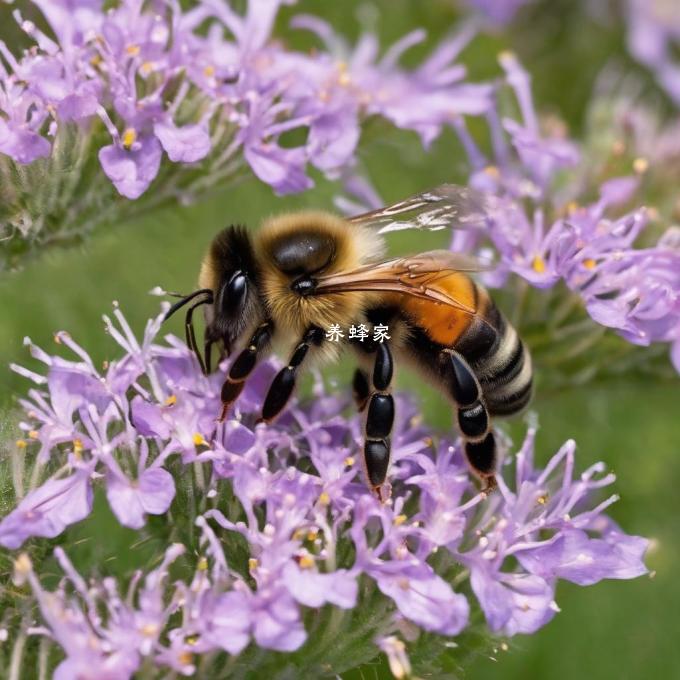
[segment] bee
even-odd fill
[[[488,198],[465,187],[446,184],[386,207],[349,218],[315,210],[270,217],[254,235],[241,226],[230,226],[217,234],[203,260],[199,277],[199,289],[176,302],[166,314],[166,319],[189,302],[185,325],[188,346],[193,350],[204,373],[211,373],[212,346],[220,346],[224,356],[237,351],[222,387],[219,421],[223,421],[258,362],[275,346],[290,359],[274,378],[262,407],[262,421],[271,422],[285,409],[302,370],[312,363],[336,360],[343,349],[352,349],[358,361],[352,387],[358,409],[365,412],[364,468],[369,484],[380,497],[390,464],[390,437],[395,417],[392,387],[395,364],[403,362],[415,368],[452,403],[467,462],[487,492],[495,487],[497,453],[491,418],[517,413],[527,405],[532,395],[532,365],[528,349],[482,285],[470,276],[484,267],[476,260],[458,253],[439,250],[385,260],[385,233],[405,229],[478,228],[488,217]],[[325,329],[334,324],[344,328],[357,324],[375,328],[379,324],[389,327],[389,340],[344,338],[339,342],[328,341]],[[201,305],[206,310],[203,356],[197,345],[191,314]]]

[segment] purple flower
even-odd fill
[[[411,73],[399,67],[399,60],[405,51],[424,40],[426,34],[421,30],[412,31],[396,43],[378,60],[378,41],[372,34],[363,34],[354,50],[334,36],[329,25],[314,17],[300,16],[295,19],[294,25],[315,32],[326,45],[335,60],[325,59],[328,63],[325,71],[316,69],[309,74],[319,81],[318,87],[336,123],[354,116],[359,106],[367,113],[384,116],[398,127],[415,131],[419,134],[424,145],[428,146],[455,117],[464,114],[478,115],[487,111],[491,104],[491,85],[472,85],[461,81],[466,75],[464,67],[452,63],[474,35],[470,30],[465,30],[444,42],[416,69]],[[332,129],[327,113],[321,121],[327,133]],[[410,105],[414,98],[419,100],[419,107]],[[356,136],[353,131],[346,134],[354,141]],[[324,134],[317,128],[318,135]]]
[[[550,125],[548,137],[544,136],[533,104],[528,75],[512,54],[503,53],[500,61],[520,109],[522,122],[506,118],[501,121],[494,108],[488,116],[493,157],[489,158],[482,152],[462,121],[456,123],[456,130],[467,153],[472,170],[469,183],[479,190],[496,196],[488,198],[488,240],[494,245],[496,270],[484,278],[489,286],[504,286],[511,271],[538,288],[551,288],[561,281],[582,300],[590,316],[600,324],[617,329],[622,336],[634,344],[648,345],[654,342],[675,342],[680,332],[680,318],[677,301],[680,297],[678,240],[671,229],[654,247],[636,248],[636,241],[647,225],[648,215],[644,207],[621,214],[620,206],[630,204],[640,183],[639,176],[610,177],[600,185],[598,200],[579,205],[577,201],[579,185],[575,174],[569,193],[558,192],[556,178],[579,162],[579,152],[559,125]],[[452,249],[487,251],[479,235],[455,234]]]
[[[597,477],[604,465],[596,464],[573,480],[575,443],[567,442],[541,472],[533,468],[533,444],[535,431],[530,430],[523,447],[516,457],[516,492],[511,492],[502,478],[499,482],[502,498],[501,517],[487,530],[480,529],[488,522],[484,513],[479,516],[478,538],[469,549],[463,542],[457,551],[462,562],[470,568],[472,585],[493,630],[503,630],[509,635],[519,632],[532,632],[547,622],[558,610],[554,600],[554,583],[559,577],[584,585],[596,582],[602,578],[627,578],[647,573],[642,559],[649,543],[643,538],[623,535],[619,544],[615,531],[601,512],[618,498],[613,495],[591,510],[583,502],[589,493],[613,483],[613,474]],[[506,572],[503,567],[509,558],[516,558],[525,572]]]
[[[136,575],[127,599],[120,598],[115,580],[105,579],[89,589],[74,568],[61,548],[55,549],[55,556],[67,578],[67,583],[63,581],[55,592],[45,592],[26,555],[20,555],[15,564],[15,579],[20,582],[28,579],[50,636],[61,646],[66,657],[56,668],[54,677],[63,680],[75,677],[90,679],[101,678],[112,680],[130,679],[138,669],[144,656],[149,656],[161,649],[160,635],[171,613],[162,600],[169,565],[185,551],[182,546],[174,545],[169,547],[160,566],[148,574],[139,593],[134,592],[141,573]],[[132,604],[133,597],[138,603]],[[69,584],[71,592],[65,587]]]
[[[560,578],[584,586],[593,584],[605,578],[624,579],[631,578],[647,573],[641,559],[647,548],[648,541],[639,537],[625,535],[613,528],[605,533],[602,539],[591,539],[585,531],[576,529],[565,530],[559,534],[556,540],[542,547],[531,548],[525,556],[521,551],[516,553],[519,560],[526,569],[548,581]]]
[[[102,169],[121,195],[134,200],[144,194],[160,171],[164,151],[172,164],[195,165],[202,161],[213,182],[233,174],[243,158],[258,177],[280,193],[298,192],[313,186],[307,170],[310,163],[333,178],[352,165],[365,116],[381,115],[403,129],[415,130],[428,145],[457,114],[479,114],[489,109],[491,86],[465,83],[465,68],[452,63],[473,35],[469,30],[442,43],[418,68],[409,71],[398,64],[403,52],[426,36],[422,30],[409,33],[378,58],[377,39],[366,33],[353,51],[320,19],[299,15],[293,24],[316,32],[327,49],[310,53],[291,51],[270,38],[281,0],[250,1],[241,15],[224,3],[204,0],[185,12],[174,2],[160,9],[146,3],[127,1],[105,10],[102,2],[51,1],[37,3],[56,37],[56,41],[16,12],[14,17],[35,45],[17,60],[2,43],[0,49],[8,67],[0,67],[0,152],[22,164],[53,155],[51,140],[68,121],[77,122],[80,136],[86,139],[97,117],[109,133],[112,141],[97,150]],[[294,130],[305,140],[292,146],[281,137]],[[409,105],[417,97],[420,106]]]
[[[68,578],[48,595],[21,555],[16,568],[30,580],[45,626],[32,631],[51,635],[67,654],[57,672],[92,677],[131,677],[143,663],[185,674],[195,673],[201,657],[220,650],[235,656],[251,645],[280,652],[295,652],[309,637],[307,624],[323,606],[338,609],[337,618],[365,617],[364,603],[380,601],[385,611],[371,632],[396,664],[408,661],[388,639],[405,627],[454,637],[467,629],[474,608],[480,607],[491,630],[508,636],[535,631],[555,616],[555,587],[559,578],[585,585],[607,578],[631,578],[647,573],[643,561],[647,540],[625,534],[603,512],[617,497],[598,501],[599,492],[614,481],[600,463],[575,476],[574,442],[567,442],[542,471],[533,465],[535,431],[531,428],[515,459],[515,479],[511,482],[508,465],[503,465],[497,494],[480,494],[466,469],[459,443],[437,442],[406,398],[398,397],[391,475],[391,498],[382,504],[363,483],[360,463],[363,426],[359,416],[344,414],[349,398],[328,394],[319,380],[312,402],[293,402],[275,424],[255,426],[263,398],[276,369],[275,362],[265,362],[237,404],[233,418],[215,427],[222,371],[206,379],[188,348],[171,336],[163,346],[156,341],[162,315],[148,323],[143,338],[138,341],[117,307],[106,328],[123,350],[101,376],[84,350],[63,333],[56,337],[77,356],[76,362],[50,356],[31,345],[32,353],[47,366],[48,377],[18,369],[37,385],[26,402],[29,432],[24,449],[64,468],[64,477],[49,479],[28,494],[0,523],[0,544],[14,549],[31,536],[54,537],[91,512],[93,485],[103,486],[114,514],[125,527],[142,528],[149,514],[161,515],[171,509],[178,528],[194,521],[200,533],[197,550],[171,545],[162,564],[148,575],[139,589],[140,573],[124,598],[114,579],[93,580],[88,587],[59,550],[56,555]],[[198,503],[175,513],[173,503],[179,475],[183,486],[192,484]],[[168,566],[186,551],[196,566],[173,583],[168,578]],[[455,581],[440,571],[439,564],[455,565]],[[474,597],[465,596],[459,587],[468,578]],[[173,455],[176,463],[174,477],[165,465]]]
[[[175,494],[175,486],[173,477],[163,468],[158,468],[144,470],[136,480],[130,480],[120,471],[109,470],[109,477],[107,481],[107,497],[113,511],[122,525],[134,528],[141,528],[145,522],[145,513],[152,514],[164,514],[169,508]]]
[[[485,574],[482,569],[471,570],[470,580],[472,588],[479,601],[491,630],[510,636],[520,633],[529,634],[534,632],[550,621],[558,609],[554,599],[553,588],[542,578],[528,574],[511,573],[493,574]]]
[[[90,479],[92,468],[88,466],[78,469],[67,477],[49,479],[22,499],[15,509],[0,522],[0,544],[7,548],[15,549],[21,546],[27,538],[34,536],[53,538],[62,533],[67,526],[83,519],[91,512],[93,499],[92,487]]]
[[[43,158],[48,156],[50,152],[50,145],[48,141],[27,127],[10,127],[4,120],[0,118],[0,152],[14,158],[18,163],[25,164],[31,163],[39,158]]]
[[[680,63],[677,58],[677,45],[680,40],[680,24],[677,13],[672,5],[661,0],[626,0],[627,36],[628,47],[633,57],[651,70],[660,85],[676,103],[680,106]]]
[[[135,199],[144,193],[159,171],[162,153],[161,145],[156,137],[146,137],[130,145],[129,149],[119,143],[100,148],[99,157],[103,170],[121,194],[127,198]]]

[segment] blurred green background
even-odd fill
[[[509,651],[499,651],[494,659],[479,656],[467,672],[475,680],[543,678],[635,679],[680,676],[680,647],[677,642],[680,583],[676,571],[680,556],[680,496],[674,486],[680,479],[680,394],[677,381],[635,380],[601,382],[588,387],[537,393],[533,407],[539,413],[538,462],[543,464],[567,438],[577,439],[579,470],[601,459],[619,474],[615,490],[622,495],[610,514],[629,532],[654,538],[648,562],[656,576],[629,582],[606,582],[586,589],[561,583],[556,598],[563,611],[538,634],[513,638]],[[52,352],[54,331],[65,329],[99,361],[117,356],[117,345],[104,333],[101,317],[116,299],[134,329],[141,334],[145,320],[158,311],[158,299],[145,294],[155,285],[187,292],[195,284],[200,258],[215,231],[229,223],[244,223],[252,227],[271,212],[309,206],[330,208],[336,187],[319,179],[316,188],[299,197],[276,198],[268,188],[252,179],[226,189],[195,206],[170,208],[128,223],[107,227],[82,248],[45,253],[21,271],[0,277],[0,409],[8,415],[0,420],[14,422],[16,396],[25,394],[28,382],[8,370],[9,361],[32,364],[21,341],[25,335]],[[540,109],[563,116],[576,136],[583,128],[587,104],[596,75],[611,57],[635,70],[624,53],[622,30],[586,21],[574,2],[561,1],[526,9],[512,30],[479,38],[463,56],[474,78],[497,75],[496,54],[502,49],[515,49],[533,74],[535,96]],[[415,137],[371,123],[359,154],[386,200],[395,199],[441,182],[464,180],[464,161],[453,135],[447,133],[425,154]],[[429,2],[385,0],[369,6],[352,1],[331,4],[323,0],[304,0],[292,9],[322,15],[352,39],[357,36],[360,21],[376,29],[386,45],[418,25],[429,29],[428,43],[410,52],[406,61],[416,61],[452,28],[458,16],[453,1],[435,0]],[[450,413],[430,391],[422,393],[424,415],[432,425],[450,428]],[[400,235],[391,240],[395,253],[444,245],[446,237],[436,233],[424,239]],[[383,661],[346,676],[369,679],[390,677]],[[129,551],[132,532],[111,530],[110,550]],[[281,30],[294,44],[306,46],[307,37],[286,32],[287,9],[281,17]],[[419,390],[414,378],[404,374],[399,380],[404,389]],[[346,389],[347,371],[336,370],[341,389]],[[181,334],[181,321],[174,318],[168,330]],[[3,433],[8,442],[19,436],[16,430]],[[0,26],[7,27],[5,9],[1,10]],[[519,436],[523,426],[516,423],[511,430]]]

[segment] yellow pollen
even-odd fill
[[[423,443],[428,447],[432,446],[433,442],[433,438],[428,436],[423,439]]]
[[[17,448],[21,449],[25,449],[27,447],[27,443],[25,440],[21,439],[20,439],[16,441],[16,444]]]
[[[135,56],[139,54],[141,48],[137,45],[130,45],[126,47],[126,53],[131,56]]]
[[[102,61],[102,56],[98,54],[94,54],[90,59],[90,64],[95,67],[99,65]]]
[[[317,529],[310,529],[307,533],[305,538],[309,541],[314,541],[318,537],[318,533],[319,533]]]
[[[587,269],[591,270],[595,268],[597,264],[595,260],[591,258],[586,258],[583,262],[583,266]]]
[[[293,540],[303,540],[306,534],[306,530],[301,528],[295,530],[292,536]]]
[[[193,635],[187,636],[185,639],[185,643],[191,646],[194,646],[198,643],[199,639],[199,635],[195,634]]]
[[[338,78],[338,83],[342,86],[348,86],[351,82],[351,77],[348,71],[348,66],[346,62],[341,61],[336,65],[339,73]]]
[[[155,636],[159,629],[157,625],[149,623],[144,625],[141,629],[141,633],[146,636],[149,637]]]
[[[327,492],[323,491],[320,495],[318,501],[321,505],[326,505],[326,506],[330,504],[330,497]]]
[[[14,568],[15,572],[19,575],[26,575],[31,571],[32,567],[32,563],[29,557],[26,553],[21,553],[14,562]]]
[[[250,571],[256,570],[259,565],[259,561],[255,558],[249,558],[248,563],[249,572]]]
[[[190,665],[193,661],[193,654],[187,651],[179,653],[178,659],[181,665]]]
[[[407,520],[407,516],[403,514],[399,514],[401,515],[397,515],[394,519],[394,523],[397,527],[398,526],[402,525]]]
[[[193,442],[195,446],[207,445],[207,443],[203,436],[199,433],[197,433],[193,435]]]
[[[345,458],[344,463],[346,466],[351,467],[355,462],[355,458],[351,456],[347,456],[349,457]]]
[[[154,67],[154,63],[150,61],[145,61],[140,67],[140,69],[144,74],[148,74],[152,72]]]
[[[502,50],[498,55],[498,61],[501,63],[516,59],[515,58],[515,53],[510,50]]]
[[[537,503],[540,505],[544,505],[546,504],[548,499],[548,495],[546,494],[542,495],[537,498]]]
[[[532,261],[532,267],[534,271],[540,274],[545,272],[546,266],[545,260],[540,256],[536,255]]]
[[[39,437],[39,432],[35,430],[32,430],[28,432],[28,437],[32,439],[38,439]]]
[[[633,162],[633,167],[634,171],[638,174],[643,174],[648,170],[649,166],[649,162],[644,158],[636,158]]]
[[[210,65],[207,65],[203,70],[204,75],[207,77],[211,77],[215,74],[215,70],[214,66]]]
[[[200,571],[207,571],[208,567],[208,563],[207,559],[203,555],[199,560],[197,564],[197,570]]]
[[[122,143],[125,149],[129,150],[135,142],[137,135],[136,131],[132,128],[126,128],[123,134],[122,139]]]
[[[312,568],[315,564],[314,559],[310,555],[306,554],[299,558],[299,566],[303,569],[307,569]]]
[[[567,205],[567,213],[568,215],[572,215],[576,213],[579,209],[580,208],[579,204],[575,201],[570,201]]]
[[[165,406],[171,406],[175,405],[177,401],[177,397],[173,394],[168,397],[164,402]]]
[[[57,334],[54,334],[53,339],[56,344],[61,344],[62,342],[61,337],[59,333],[55,333]]]
[[[81,440],[79,439],[74,439],[73,443],[74,451],[74,452],[78,453],[82,452],[83,448],[83,444]]]
[[[484,168],[484,173],[493,178],[498,178],[500,174],[500,173],[497,167],[492,165],[488,166]]]

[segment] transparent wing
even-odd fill
[[[461,302],[451,292],[436,284],[453,273],[481,271],[488,269],[487,265],[471,257],[444,250],[436,250],[409,257],[397,258],[379,263],[368,264],[353,270],[325,276],[318,278],[313,295],[358,291],[391,292],[406,294],[422,299],[444,304],[471,315],[476,315],[476,310]]]
[[[486,226],[492,197],[469,188],[451,184],[443,184],[430,190],[420,193],[394,204],[349,218],[350,222],[376,228],[380,234],[406,229],[437,230],[448,228],[457,229],[480,229]]]

